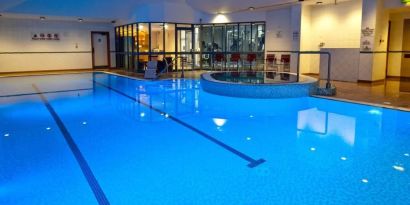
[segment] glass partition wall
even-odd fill
[[[167,60],[170,65],[167,71],[177,71],[182,69],[182,65],[186,70],[195,69],[235,69],[246,68],[257,69],[264,66],[265,36],[265,22],[228,23],[224,24],[188,24],[155,22],[142,22],[115,27],[116,40],[116,57],[117,67],[129,72],[143,72],[146,66],[148,61],[155,60],[161,61]],[[252,56],[257,56],[254,61]],[[250,58],[252,62],[248,62]]]

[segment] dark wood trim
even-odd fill
[[[391,21],[388,22],[388,27],[387,42],[387,50],[390,50],[390,45],[391,29]],[[386,55],[385,75],[386,77],[388,76],[389,62],[389,54]]]
[[[111,60],[110,43],[110,33],[106,31],[91,31],[91,39],[92,57],[92,66],[95,70],[95,68],[107,67],[111,67]],[[95,34],[99,34],[106,35],[107,37],[107,55],[108,65],[106,66],[100,66],[96,67],[95,64],[95,58],[94,54],[95,54],[93,38],[94,33]]]
[[[378,83],[383,82],[386,80],[384,79],[380,79],[382,80],[377,80],[373,81],[369,80],[359,80],[356,82],[361,83]]]

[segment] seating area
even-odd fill
[[[229,71],[238,71],[242,70],[259,71],[266,70],[264,71],[290,72],[290,68],[291,56],[288,54],[282,54],[277,56],[274,54],[267,54],[263,59],[255,53],[249,53],[245,54],[241,53],[225,53],[220,52],[212,54],[202,54],[202,70]],[[185,70],[192,70],[193,65],[195,70],[201,69],[201,65],[194,66],[192,60],[187,57],[180,57],[176,58],[166,57],[162,59],[155,58],[143,64],[140,70],[146,74],[154,71],[148,71],[156,67],[156,73],[165,72],[181,71],[183,66]],[[154,65],[150,66],[150,62],[158,62]]]

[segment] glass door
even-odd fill
[[[193,67],[193,37],[194,37],[192,28],[188,28],[185,27],[181,28],[177,28],[177,68],[178,70],[182,70],[182,64],[184,64],[184,69],[192,69]]]

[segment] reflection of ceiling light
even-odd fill
[[[340,158],[342,161],[346,161],[348,159],[346,157],[342,157]]]
[[[217,125],[219,127],[221,127],[225,125],[227,121],[226,119],[216,118],[214,118],[212,119],[216,126]]]
[[[310,147],[310,151],[312,151],[312,152],[317,150],[315,149],[317,148],[312,147],[311,149]]]
[[[246,137],[246,140],[249,141],[251,140],[251,137]]]
[[[405,153],[404,156],[409,157],[410,157],[410,154],[409,153]]]
[[[46,130],[51,130],[51,128],[49,127],[47,127]]]
[[[383,113],[379,110],[375,109],[372,109],[367,112],[370,114],[376,115],[380,115]]]
[[[364,183],[368,183],[368,179],[362,179],[361,181]]]
[[[403,172],[405,171],[405,168],[401,166],[395,165],[394,164],[393,168],[398,171]]]
[[[9,137],[11,135],[7,133],[3,135],[5,136],[3,137]]]
[[[81,123],[84,125],[86,125],[88,123],[84,121],[84,122]]]
[[[139,29],[141,30],[145,27],[143,25],[139,25]]]
[[[145,117],[145,113],[143,112],[141,112],[140,115],[141,117]]]

